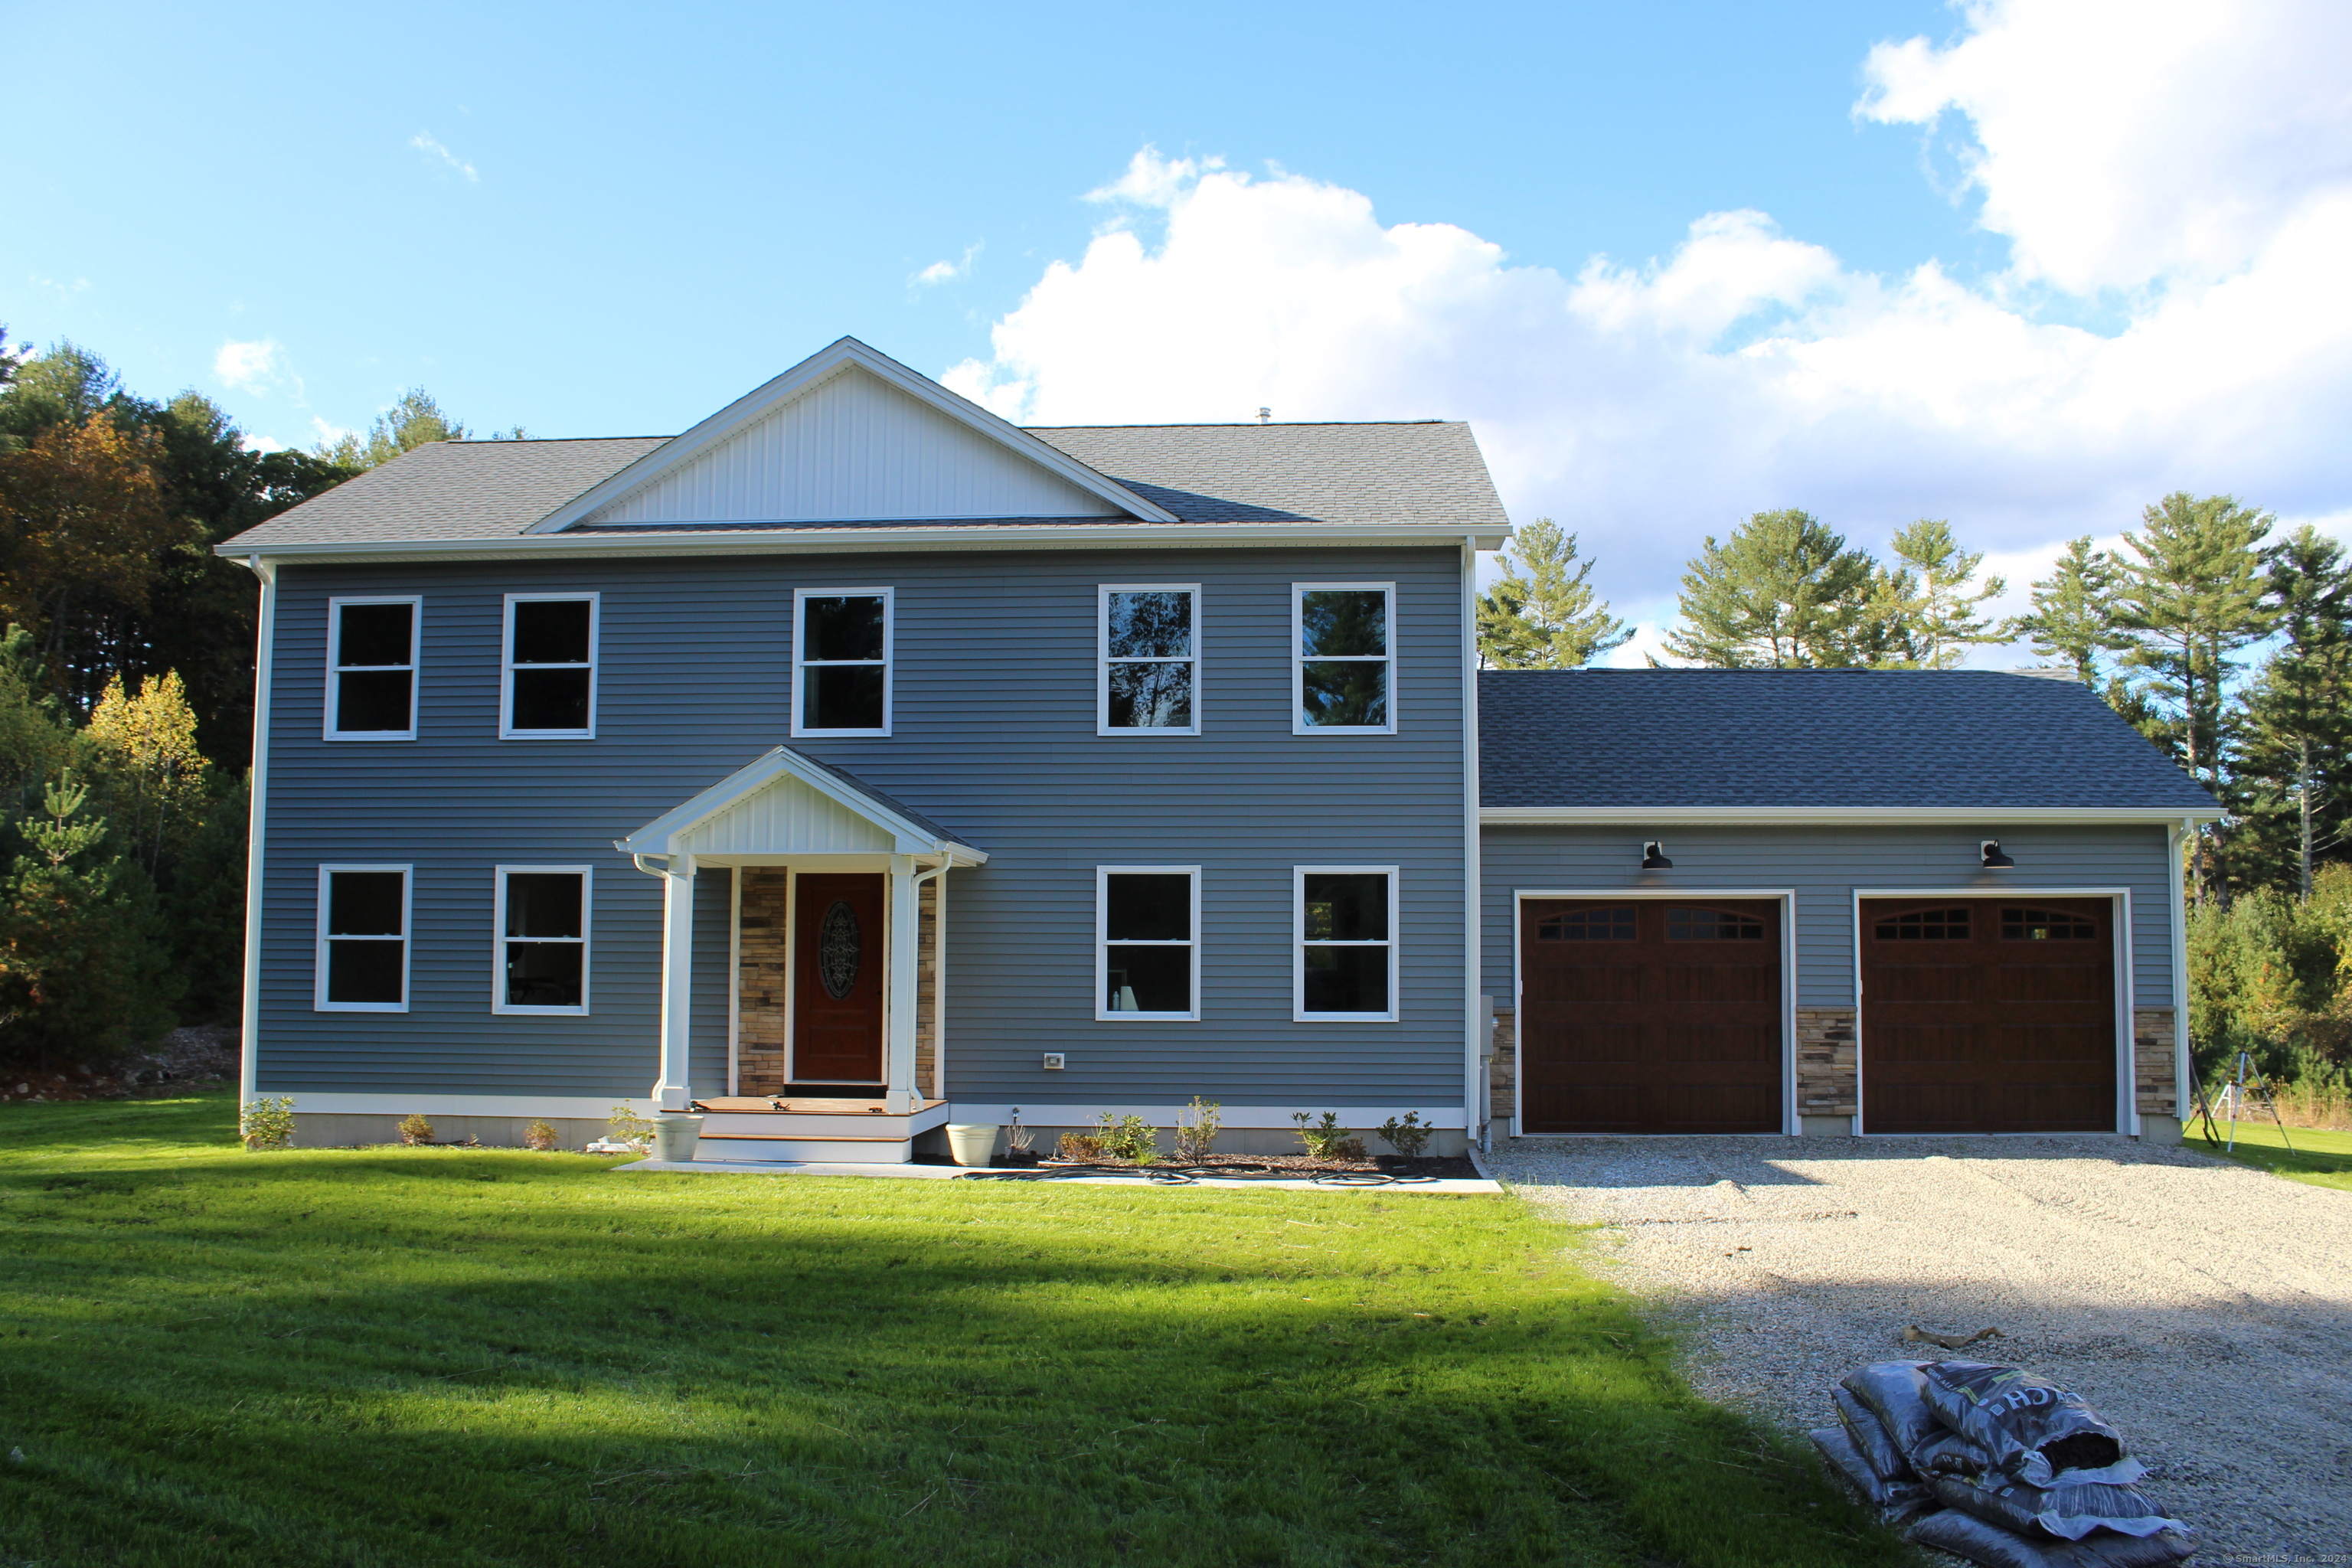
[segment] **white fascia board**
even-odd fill
[[[932,836],[916,824],[786,747],[778,746],[615,844],[624,854],[674,856],[676,838],[787,774],[894,836],[896,853],[918,855],[947,854],[973,866],[986,861],[987,855],[974,847]]]
[[[1482,807],[1478,816],[1482,826],[1606,825],[1689,826],[1848,825],[2150,824],[2178,823],[2186,818],[2218,821],[2224,814],[2219,806],[2188,812],[2173,807],[2036,808],[2032,807],[1932,808],[1865,806],[1705,807],[1679,805],[1649,807]]]
[[[664,524],[587,533],[534,533],[456,540],[330,541],[278,545],[226,544],[215,547],[216,555],[268,565],[328,563],[364,560],[388,563],[605,557],[857,553],[960,550],[1088,549],[1125,545],[1160,548],[1364,544],[1458,546],[1466,539],[1481,551],[1496,546],[1476,530],[1418,524],[1108,522],[997,526],[989,523],[751,526],[714,524],[706,531]]]
[[[1175,515],[983,408],[850,337],[845,337],[726,406],[549,514],[528,531],[534,534],[560,533],[607,505],[677,469],[772,410],[850,366],[856,367],[1122,510],[1155,522],[1175,522]]]

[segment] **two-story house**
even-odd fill
[[[950,1119],[1076,1128],[1106,1110],[1171,1126],[1195,1095],[1216,1102],[1237,1146],[1289,1147],[1294,1112],[1331,1110],[1357,1130],[1415,1110],[1452,1150],[1483,1131],[1853,1131],[1871,1016],[1853,1006],[1879,927],[1925,942],[1992,1007],[1969,1034],[1885,1019],[1885,1060],[1919,1055],[1895,1125],[2138,1125],[2176,1080],[2179,910],[2162,895],[2180,831],[2211,803],[2081,689],[1995,676],[1836,675],[1845,686],[1710,685],[1705,671],[1487,676],[1485,750],[1472,605],[1475,560],[1508,525],[1468,427],[1454,422],[1019,428],[847,338],[677,437],[436,443],[369,472],[224,544],[262,579],[244,1093],[295,1096],[304,1142],[382,1140],[405,1112],[503,1142],[534,1117],[583,1142],[615,1106],[714,1109],[705,1155],[896,1162]],[[1846,725],[1841,770],[1779,715],[1836,690],[1822,726]],[[2072,1098],[2009,1100],[1987,1088],[2053,1071]],[[2047,959],[2012,998],[2011,943]],[[1969,732],[1922,773],[1914,742]],[[2038,834],[2050,857],[1996,854]],[[1790,744],[1727,744],[1741,725]]]

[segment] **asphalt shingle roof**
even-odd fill
[[[1458,421],[1406,424],[1098,426],[1039,429],[1033,434],[1192,522],[1399,523],[1504,528],[1506,518],[1469,427]],[[572,500],[662,446],[668,437],[553,440],[444,442],[421,447],[236,536],[236,549],[259,551],[319,543],[401,543],[515,537]],[[851,522],[733,525],[736,531],[893,526]],[[1117,521],[1084,519],[954,520],[984,523]]]
[[[1664,669],[1480,672],[1481,802],[1486,807],[1885,806],[1920,809],[2215,809],[2211,796],[2086,688],[2076,681],[1983,671],[1717,670]]]

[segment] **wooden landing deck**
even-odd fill
[[[732,1116],[748,1115],[834,1116],[847,1117],[877,1116],[888,1114],[886,1101],[879,1098],[794,1097],[734,1096],[709,1098],[694,1101],[694,1109],[702,1112]],[[918,1100],[905,1115],[917,1116],[947,1103],[940,1099]]]

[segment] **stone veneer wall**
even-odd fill
[[[742,878],[738,930],[739,952],[738,1092],[748,1096],[779,1092],[787,1083],[785,1004],[789,959],[788,872],[784,868],[745,868],[736,873]]]
[[[1851,1006],[1798,1007],[1795,1012],[1798,1111],[1801,1117],[1853,1117],[1858,1113],[1856,1011]]]
[[[2137,1108],[2141,1116],[2179,1117],[2179,1099],[2175,1071],[2176,1026],[2173,1008],[2136,1008],[2133,1016],[2133,1076]]]
[[[1498,1006],[1495,1008],[1492,1056],[1488,1072],[1489,1094],[1489,1119],[1499,1123],[1515,1116],[1516,1072],[1516,1046],[1515,1016],[1511,1007]]]

